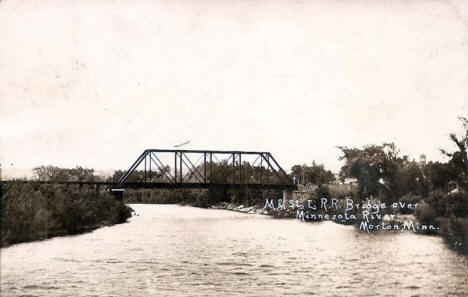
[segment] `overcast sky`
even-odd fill
[[[315,160],[338,172],[340,167],[338,145],[355,146],[394,141],[402,152],[416,158],[424,152],[430,161],[443,159],[438,148],[452,148],[447,134],[460,128],[457,116],[468,115],[468,1],[146,1],[19,1],[5,0],[0,3],[0,161],[5,174],[12,168],[26,168],[50,164],[65,167],[83,166],[100,169],[127,168],[145,148],[170,148],[189,139],[188,149],[255,150],[270,151],[287,171],[294,164],[310,163]]]

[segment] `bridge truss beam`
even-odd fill
[[[203,150],[180,150],[158,149],[146,149],[120,178],[115,185],[121,188],[199,188],[222,187],[240,187],[260,189],[296,189],[295,185],[276,160],[269,152]],[[252,163],[243,160],[255,158]]]

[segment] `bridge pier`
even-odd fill
[[[115,198],[119,201],[123,201],[124,189],[110,189],[111,194],[113,194]]]

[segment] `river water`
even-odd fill
[[[102,228],[90,233],[15,245],[1,250],[1,296],[224,296],[305,296],[468,296],[468,262],[466,257],[460,256],[447,249],[439,237],[415,235],[409,232],[383,232],[377,235],[368,235],[357,231],[354,227],[339,225],[331,222],[307,223],[292,219],[274,219],[266,216],[171,205],[130,205],[139,215],[131,218],[128,223]]]

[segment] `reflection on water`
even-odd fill
[[[447,249],[439,237],[420,236],[407,232],[383,232],[378,235],[369,235],[358,232],[351,226],[342,226],[331,222],[317,223],[304,223],[297,220],[277,220],[265,216],[241,214],[222,210],[210,210],[170,205],[131,205],[139,215],[132,218],[129,223],[103,228],[87,234],[16,245],[1,250],[1,296],[31,295],[36,296],[204,296],[208,295],[267,296],[299,295],[334,296],[464,296],[468,290],[468,260]]]

